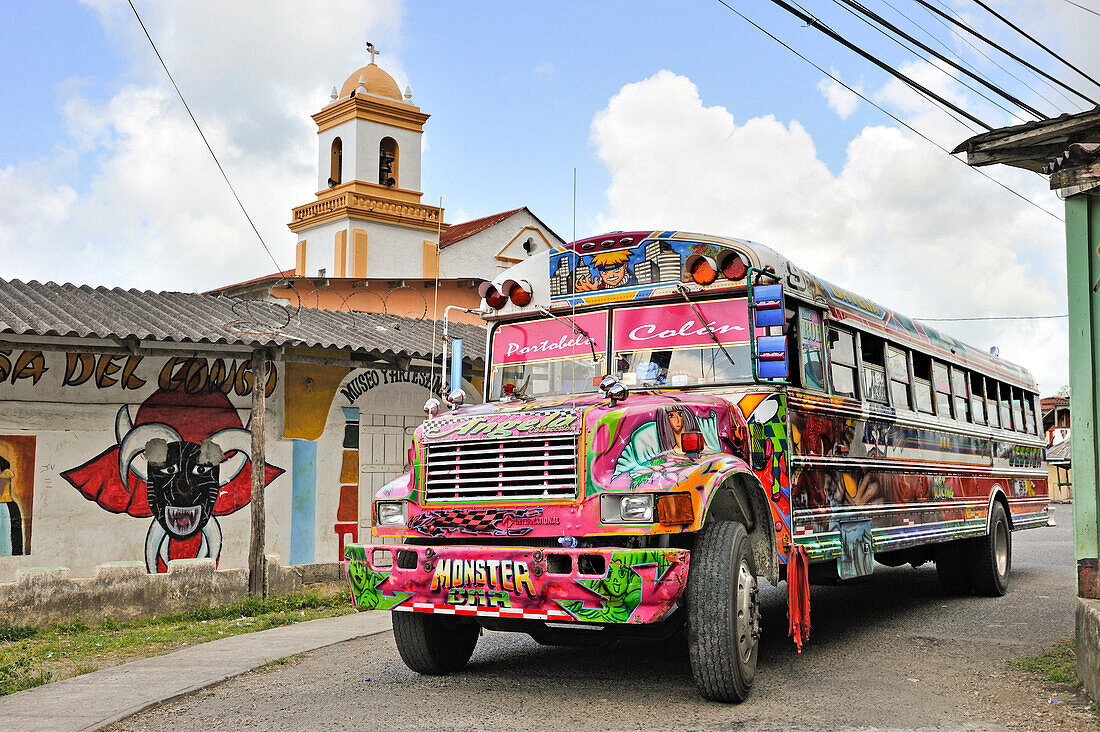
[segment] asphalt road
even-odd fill
[[[842,587],[814,587],[811,593],[812,636],[801,655],[787,637],[785,593],[770,587],[764,594],[764,631],[755,686],[749,700],[737,706],[705,702],[695,691],[686,651],[679,642],[619,644],[600,649],[543,648],[524,635],[489,632],[482,637],[467,670],[451,677],[422,677],[410,671],[400,662],[391,633],[329,647],[300,657],[289,664],[259,671],[124,721],[116,729],[147,730],[180,727],[227,730],[424,728],[431,729],[776,729],[907,728],[976,729],[1083,727],[1082,704],[1055,694],[1005,666],[1008,659],[1037,654],[1073,634],[1075,577],[1069,505],[1058,508],[1059,527],[1015,533],[1010,592],[1004,598],[947,598],[941,592],[933,566],[876,569],[874,576]]]

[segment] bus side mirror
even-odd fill
[[[764,379],[786,379],[788,375],[787,352],[787,339],[784,335],[772,336],[757,336],[756,328],[779,327],[784,326],[784,299],[782,284],[771,285],[757,285],[751,288],[752,332],[754,343],[755,378]]]
[[[762,327],[780,326],[784,324],[784,307],[782,285],[776,284],[774,285],[758,285],[752,288],[752,307],[755,312],[755,326]]]
[[[786,379],[788,375],[787,354],[787,338],[783,336],[765,336],[757,338],[757,375],[761,378],[775,378]]]

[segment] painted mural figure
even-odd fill
[[[24,554],[23,521],[19,506],[14,497],[13,482],[15,476],[11,468],[11,462],[0,454],[0,556],[16,556]]]
[[[121,407],[115,420],[116,444],[82,466],[63,472],[62,476],[85,496],[110,512],[152,518],[146,537],[144,556],[149,573],[166,572],[170,559],[211,558],[219,561],[223,535],[217,517],[235,512],[250,502],[249,452],[252,435],[225,395],[217,390],[201,394],[186,394],[176,390],[160,389],[145,400],[132,420],[128,404]],[[265,484],[272,482],[284,470],[265,465]]]
[[[629,252],[621,251],[599,253],[591,257],[590,265],[596,272],[596,276],[577,275],[575,286],[576,292],[585,292],[613,288],[634,286],[638,284],[636,276],[631,270],[628,264]]]

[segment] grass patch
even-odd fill
[[[14,625],[0,620],[0,696],[139,658],[162,654],[182,647],[243,633],[259,631],[303,621],[346,614],[354,611],[349,592],[345,590],[335,595],[321,595],[309,592],[286,597],[265,599],[247,598],[231,605],[218,608],[202,607],[186,612],[133,621],[106,621],[95,626],[79,620],[51,626]]]
[[[1020,658],[1009,662],[1009,667],[1032,674],[1046,682],[1063,686],[1075,687],[1080,684],[1076,669],[1075,640],[1068,640],[1060,643],[1048,652],[1037,656]]]

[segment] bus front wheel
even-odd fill
[[[393,631],[400,656],[406,665],[415,672],[427,675],[443,675],[458,671],[465,667],[472,654],[480,634],[480,627],[475,623],[459,621],[447,616],[430,614],[406,612],[392,612]]]
[[[701,694],[708,699],[725,702],[742,702],[751,690],[756,670],[760,631],[757,581],[750,540],[741,523],[712,520],[698,534],[692,555],[686,592],[689,655],[694,678]]]

